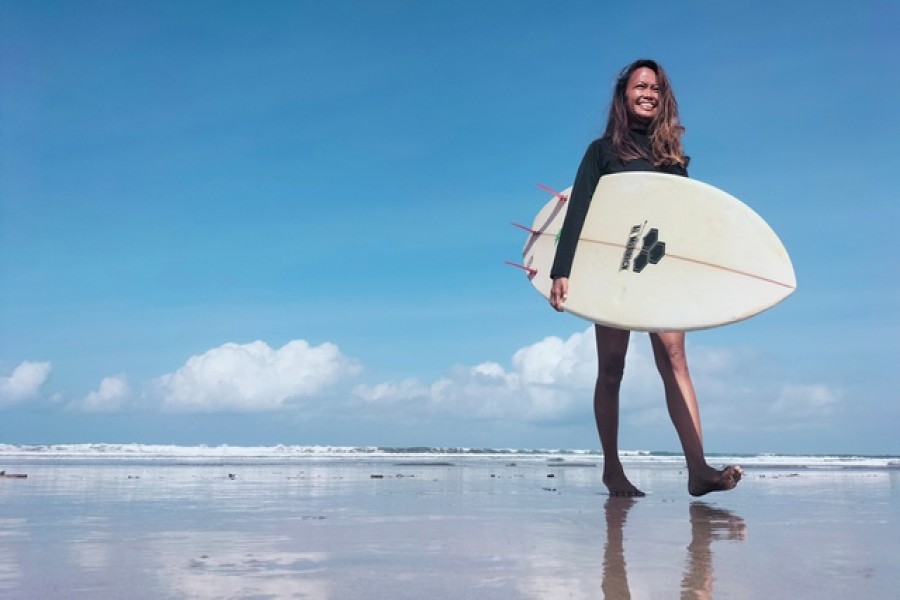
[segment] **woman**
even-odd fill
[[[549,304],[561,312],[567,297],[568,281],[576,245],[598,180],[602,175],[627,171],[656,171],[687,177],[688,158],[683,153],[681,139],[684,129],[679,123],[677,103],[664,70],[653,60],[638,60],[625,68],[617,78],[604,135],[589,146],[577,173],[551,273],[552,285]],[[698,496],[735,487],[743,474],[739,466],[729,466],[720,471],[711,467],[705,460],[699,411],[685,356],[685,337],[683,332],[650,333],[655,362],[663,381],[668,410],[682,445],[688,468],[688,490],[691,495]],[[641,496],[645,495],[628,480],[618,455],[619,392],[630,335],[628,331],[595,324],[598,361],[598,374],[594,398],[595,417],[604,457],[603,480],[612,496]]]

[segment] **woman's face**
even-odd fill
[[[626,88],[626,104],[630,116],[639,121],[646,122],[655,117],[659,110],[659,90],[656,73],[651,69],[644,66],[635,70],[630,76]]]

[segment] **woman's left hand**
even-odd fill
[[[556,310],[560,312],[564,311],[563,305],[567,299],[568,287],[568,278],[564,277],[560,277],[553,280],[549,301],[552,307]]]

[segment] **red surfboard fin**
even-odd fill
[[[537,274],[537,270],[520,264],[509,261],[505,261],[505,264],[524,270],[528,273],[529,277],[533,277]]]
[[[539,233],[533,229],[524,225],[523,225],[513,222],[510,223],[515,227],[522,229],[528,232],[533,235],[535,235]]]
[[[559,201],[564,202],[568,200],[567,196],[561,193],[556,191],[549,187],[543,184],[539,183],[538,182],[537,187],[547,192],[556,197]]]

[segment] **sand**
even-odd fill
[[[0,479],[0,598],[171,598],[446,599],[747,598],[874,599],[899,597],[900,580],[900,469],[748,469],[738,490],[695,500],[686,493],[685,475],[677,465],[630,464],[631,479],[649,495],[638,500],[612,499],[603,493],[599,468],[589,461],[566,467],[542,459],[444,458],[436,462],[386,459],[297,461],[281,464],[248,461],[180,465],[169,462],[71,461],[0,465],[27,478]]]

